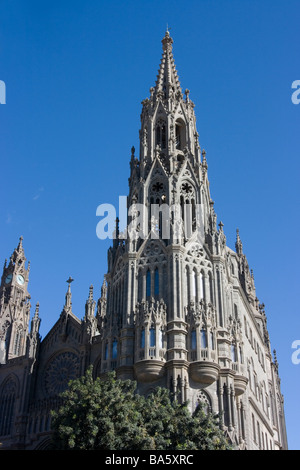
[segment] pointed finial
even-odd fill
[[[242,255],[243,251],[243,248],[239,233],[239,229],[237,227],[236,232],[236,242],[235,246],[236,248],[236,252],[238,255]]]
[[[40,326],[41,320],[39,316],[39,302],[37,302],[36,305],[35,312],[31,322],[31,337],[35,336],[33,335],[38,335],[39,328]]]
[[[89,288],[89,300],[93,300],[93,286],[92,284]]]
[[[204,148],[201,153],[202,155],[202,166],[204,170],[207,170],[208,167],[206,157],[206,152]]]
[[[163,50],[166,50],[168,47],[169,45],[170,49],[172,48],[173,40],[170,36],[169,29],[167,29],[167,30],[163,39],[162,38]]]
[[[36,318],[40,317],[39,316],[39,302],[37,302],[36,305],[34,316]]]
[[[101,298],[106,298],[107,292],[107,287],[106,280],[104,279],[102,284],[101,291]]]
[[[275,348],[273,351],[274,359],[274,363],[276,371],[278,372],[279,365],[278,363],[277,356]]]
[[[20,236],[19,241],[18,248],[17,246],[17,251],[20,253],[24,253],[23,244],[23,236]]]

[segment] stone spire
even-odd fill
[[[236,230],[236,245],[235,243],[236,251],[237,255],[240,256],[243,254],[243,247],[242,242],[240,238],[239,231],[238,227]]]
[[[28,346],[28,354],[30,358],[36,358],[37,353],[41,338],[40,337],[39,332],[40,324],[41,320],[39,314],[39,303],[37,303],[36,306],[35,312],[31,322],[31,329],[29,337]]]
[[[160,97],[164,100],[172,98],[176,95],[182,97],[182,92],[178,76],[175,65],[172,49],[173,40],[170,36],[169,31],[167,30],[163,39],[162,38],[163,53],[155,87],[154,90],[154,98]]]
[[[62,339],[65,340],[67,336],[67,326],[69,315],[70,314],[72,314],[72,302],[71,283],[75,280],[70,276],[68,280],[66,281],[68,284],[68,288],[67,292],[65,296],[65,303],[63,309],[61,313],[61,319],[60,334]]]
[[[84,320],[82,326],[83,326],[83,330],[84,336],[86,341],[90,344],[92,340],[92,337],[96,334],[97,326],[97,321],[94,315],[96,303],[93,297],[93,288],[92,284],[89,288],[89,296],[86,302],[85,307],[85,315]]]
[[[106,281],[104,278],[101,288],[101,298],[106,299],[107,295],[107,286]]]
[[[71,283],[75,280],[70,277],[69,278],[66,282],[68,283],[68,289],[65,297],[65,301],[64,310],[66,310],[70,311],[72,307],[72,298],[71,287]]]
[[[35,333],[39,331],[40,320],[39,313],[39,302],[37,302],[34,315],[32,319],[31,326],[31,333]]]
[[[89,296],[86,302],[85,309],[86,314],[86,318],[91,318],[94,316],[94,312],[96,303],[93,297],[93,287],[92,284],[89,288]]]
[[[24,266],[26,259],[23,246],[23,238],[22,235],[19,239],[19,242],[17,248],[16,247],[10,258],[10,266],[17,264],[18,264],[19,267]]]

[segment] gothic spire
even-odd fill
[[[23,238],[22,235],[19,239],[19,242],[17,248],[16,247],[10,258],[10,262],[15,264],[18,260],[19,264],[20,262],[25,263],[26,260],[23,245]]]
[[[33,316],[31,324],[31,334],[35,334],[38,333],[40,324],[39,309],[39,302],[37,302],[36,305],[34,316]]]
[[[182,96],[182,92],[178,76],[175,65],[172,49],[173,40],[170,36],[169,31],[167,30],[163,39],[162,38],[163,53],[155,87],[154,90],[154,94],[155,98],[160,97],[163,99],[168,99],[175,95],[179,95]]]
[[[71,310],[72,304],[71,283],[75,280],[70,277],[69,278],[66,282],[68,283],[68,289],[65,298],[65,304],[64,309],[67,310]]]
[[[93,297],[93,287],[92,284],[89,288],[89,296],[86,302],[85,311],[86,309],[86,318],[92,318],[94,315],[94,311],[96,303]]]
[[[243,254],[243,247],[242,242],[240,238],[239,231],[238,227],[236,230],[236,245],[235,243],[236,251],[237,255],[240,256]]]
[[[106,299],[107,293],[107,286],[106,281],[104,278],[103,283],[101,287],[101,298]]]

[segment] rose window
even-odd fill
[[[70,352],[66,352],[58,355],[52,360],[48,366],[45,371],[44,378],[44,384],[47,395],[57,395],[63,392],[67,387],[69,381],[77,378],[79,374],[79,360],[78,356]]]

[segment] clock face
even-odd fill
[[[19,274],[17,276],[17,281],[19,285],[23,285],[25,281],[23,276]]]
[[[11,275],[13,274],[9,274],[6,278],[5,280],[5,284],[9,284],[11,281],[13,276]]]

